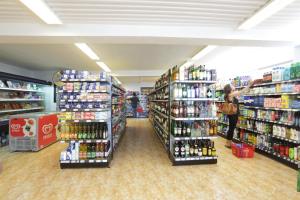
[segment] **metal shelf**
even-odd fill
[[[272,85],[286,83],[296,82],[300,82],[300,79],[296,79],[294,80],[280,81],[273,82],[267,83],[257,84],[252,87],[259,87],[268,85]]]
[[[109,80],[105,79],[61,79],[62,82],[109,82]]]
[[[159,114],[165,118],[167,118],[169,117],[165,114],[155,109],[151,108],[151,110],[152,110]]]
[[[72,141],[82,143],[102,143],[100,142],[104,143],[108,142],[108,139],[72,139],[68,140],[62,140],[59,142],[64,143],[68,143]]]
[[[82,112],[86,111],[95,112],[105,111],[109,111],[110,108],[106,108],[100,109],[102,108],[96,109],[97,108],[93,108],[91,109],[62,109],[59,111],[66,112]]]
[[[259,153],[263,154],[268,157],[278,161],[294,169],[298,170],[300,167],[300,162],[298,161],[292,160],[289,158],[284,156],[280,156],[280,154],[272,151],[274,150],[258,147],[256,147],[256,152]]]
[[[171,116],[171,119],[177,121],[189,121],[194,120],[198,121],[196,120],[200,121],[201,119],[201,121],[212,120],[216,120],[219,118],[215,117],[216,118],[212,117],[192,117],[182,118],[178,118]]]
[[[32,92],[45,93],[44,91],[37,90],[25,89],[11,88],[1,88],[0,86],[0,90],[11,91],[15,91],[28,92]]]
[[[166,99],[164,100],[150,100],[150,102],[168,102],[170,100]]]
[[[272,136],[272,137],[277,139],[285,141],[296,144],[300,144],[300,141],[298,141],[294,140],[279,136],[273,135]]]
[[[105,100],[85,100],[75,99],[73,100],[69,99],[63,100],[63,99],[59,101],[61,102],[109,102],[110,100],[109,99]]]
[[[81,123],[86,122],[90,123],[97,122],[106,122],[111,119],[95,119],[91,120],[85,119],[87,120],[83,119],[77,120],[78,119],[74,120],[61,120],[61,122],[65,122],[69,123],[67,122],[74,123]]]
[[[279,121],[265,120],[267,119],[256,118],[244,116],[244,118],[252,120],[259,121],[267,122],[277,124],[289,126],[293,126],[293,124],[281,122]]]
[[[120,90],[125,93],[126,91],[122,88],[115,84],[112,84],[112,86]]]
[[[170,100],[177,101],[216,101],[219,99],[215,98],[175,98]]]
[[[185,165],[202,164],[216,164],[217,162],[217,156],[213,157],[204,156],[200,157],[194,157],[184,158],[176,157],[172,154],[171,154],[173,165]]]
[[[26,102],[35,101],[44,101],[44,99],[0,99],[0,102],[19,102],[28,101]]]
[[[272,96],[287,95],[299,95],[300,93],[294,92],[285,92],[281,93],[266,93],[252,94],[246,94],[243,96]]]
[[[285,108],[287,109],[283,108],[269,108],[263,107],[249,106],[244,106],[244,108],[260,109],[265,110],[272,110],[287,111],[294,111],[295,112],[300,111],[300,107],[299,109]]]
[[[106,90],[60,90],[57,92],[62,93],[110,93]]]
[[[192,137],[194,136],[188,137],[176,137],[171,134],[172,138],[176,141],[189,140],[198,140],[211,139],[215,139],[219,137],[216,136],[204,136]]]
[[[1,110],[0,113],[5,113],[20,112],[26,111],[39,110],[44,109],[44,107],[38,107],[34,108],[24,109],[20,109],[6,110]]]
[[[162,131],[166,133],[168,136],[169,134],[169,132],[162,126],[161,125],[154,117],[154,122],[160,127]]]
[[[190,83],[194,84],[192,83],[203,83],[212,84],[216,83],[216,81],[212,81],[200,80],[179,80],[175,81],[172,81],[171,84],[184,83],[188,84]]]

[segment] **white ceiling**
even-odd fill
[[[147,82],[176,64],[180,65],[190,58],[206,45],[231,46],[258,46],[262,47],[279,46],[291,46],[300,43],[298,25],[300,21],[300,0],[296,0],[288,6],[253,29],[248,31],[241,31],[237,30],[238,25],[248,18],[268,2],[270,0],[44,0],[53,11],[61,20],[64,24],[51,26],[44,23],[18,0],[0,0],[0,61],[36,70],[54,70],[68,67],[77,69],[98,70],[98,66],[74,46],[73,42],[86,42],[112,70],[116,74],[122,76],[125,82],[132,81]],[[216,51],[214,57],[218,57],[218,51]],[[288,26],[293,29],[282,28]],[[132,78],[136,75],[140,78]],[[148,80],[147,76],[153,77]]]

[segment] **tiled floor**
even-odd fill
[[[216,145],[219,156],[218,165],[172,166],[165,152],[147,119],[136,120],[129,119],[127,131],[115,156],[110,168],[94,169],[68,169],[60,170],[58,162],[60,153],[66,145],[57,143],[37,153],[9,153],[7,148],[0,149],[0,158],[3,163],[4,170],[0,176],[0,200],[33,199],[109,199],[181,199],[209,199],[231,200],[238,199],[281,199],[295,200],[300,199],[300,193],[296,192],[297,171],[258,154],[256,154],[254,159],[239,159],[234,157],[229,150],[224,148],[224,139],[218,137]]]

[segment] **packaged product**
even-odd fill
[[[300,77],[300,62],[298,62],[295,64],[296,72],[296,78],[299,79]]]
[[[286,67],[283,72],[283,80],[286,81],[291,79],[290,74],[290,67]]]
[[[295,64],[292,64],[290,68],[290,79],[296,79],[297,77],[296,67]]]
[[[290,99],[289,95],[282,95],[281,98],[281,108],[289,108],[290,107],[289,103],[290,105]]]

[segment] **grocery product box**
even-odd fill
[[[290,104],[290,97],[287,95],[282,95],[281,98],[281,108],[289,108]]]

